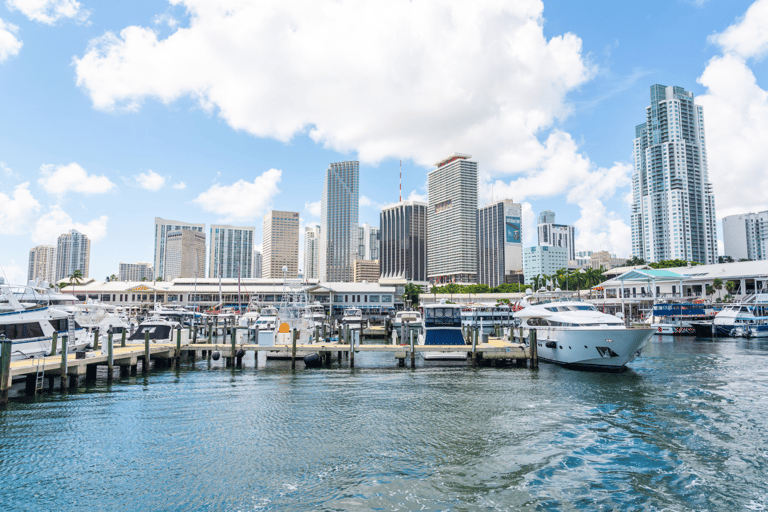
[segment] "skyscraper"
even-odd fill
[[[155,235],[154,258],[154,278],[162,277],[165,280],[171,280],[166,278],[164,271],[165,254],[166,234],[172,231],[189,229],[204,233],[205,228],[205,224],[193,224],[177,221],[168,220],[155,217]]]
[[[380,283],[394,283],[427,282],[427,213],[428,205],[422,202],[414,201],[402,201],[383,209],[380,215],[381,236],[380,259]]]
[[[148,262],[143,262],[129,263],[119,262],[118,280],[123,281],[132,281],[153,280],[153,271],[152,264]]]
[[[252,274],[254,227],[239,227],[227,225],[211,225],[210,230],[209,265],[208,278],[229,278],[248,277]]]
[[[164,280],[170,281],[176,278],[201,278],[205,276],[206,247],[206,233],[191,229],[172,230],[166,233],[164,272]]]
[[[743,259],[756,260],[768,260],[768,210],[763,212],[731,215],[723,218],[723,230],[724,256],[730,256],[735,262]]]
[[[353,278],[353,263],[357,250],[357,228],[359,212],[359,161],[348,161],[347,162],[331,163],[326,171],[321,200],[321,223],[319,261],[319,280],[329,282],[351,282]]]
[[[478,166],[476,162],[470,161],[471,155],[457,153],[435,164],[437,168],[428,173],[429,206],[428,211],[428,278],[433,284],[460,283],[477,283],[477,211],[478,189]]]
[[[651,104],[646,109],[646,122],[636,126],[634,145],[633,202],[631,213],[632,253],[650,263],[670,259],[678,259],[708,264],[716,262],[716,231],[714,195],[709,181],[702,106],[694,105],[694,95],[680,87],[668,87],[656,84],[650,87]]]
[[[75,270],[80,270],[84,277],[89,277],[90,241],[87,236],[73,229],[68,233],[60,235],[57,240],[56,259],[56,282],[73,274]]]
[[[298,276],[299,212],[271,211],[264,216],[263,225],[262,270],[262,278],[283,278],[283,267],[288,267],[287,278],[294,278]]]
[[[56,276],[56,251],[55,247],[47,245],[35,246],[30,250],[29,257],[28,274],[27,281],[40,280],[50,283],[54,283]]]
[[[478,270],[478,283],[485,284],[495,287],[506,282],[505,276],[510,275],[514,272],[522,272],[523,268],[522,241],[522,210],[521,205],[510,200],[497,201],[477,210]]]
[[[253,259],[253,266],[252,264],[253,273],[252,278],[262,278],[262,254],[259,250],[254,250]]]
[[[356,257],[356,259],[363,260],[375,260],[379,259],[380,249],[380,228],[372,227],[367,223],[365,223],[358,227],[358,238],[357,242],[358,246]]]
[[[313,227],[305,227],[304,244],[304,274],[307,279],[319,279],[319,273],[318,262],[319,254],[320,232],[321,228],[317,225]]]
[[[575,229],[573,225],[569,225],[555,224],[555,213],[549,210],[545,210],[539,215],[538,234],[538,246],[562,247],[566,249],[566,253],[569,260],[575,260]]]

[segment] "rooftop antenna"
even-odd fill
[[[400,160],[400,165],[399,184],[399,202],[402,202],[402,160]]]

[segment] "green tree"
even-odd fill
[[[720,291],[723,287],[723,283],[722,279],[718,278],[714,278],[712,285],[712,288],[718,291],[718,298],[719,300]]]
[[[537,275],[532,277],[533,285],[534,290],[537,291],[539,290],[541,281],[542,281],[542,276],[543,275],[539,274]]]
[[[733,281],[728,281],[725,283],[725,287],[728,293],[728,294],[732,295],[734,291],[736,288],[736,283]]]
[[[73,286],[72,293],[75,297],[75,284],[81,284],[83,279],[83,274],[80,269],[76,269],[68,276],[69,284]]]
[[[118,281],[118,276],[114,274],[113,273],[110,277],[109,275],[108,281],[110,281],[114,282]]]
[[[646,264],[645,260],[636,256],[633,256],[633,257],[629,259],[625,262],[625,266],[639,266],[644,265]]]
[[[408,283],[405,287],[403,296],[403,300],[411,303],[414,307],[419,305],[419,296],[423,291],[421,287],[412,283]]]
[[[678,259],[671,260],[663,260],[658,262],[650,263],[651,268],[657,269],[661,269],[679,267],[686,267],[689,262],[684,260]],[[696,266],[701,264],[698,262],[690,261],[691,266]]]

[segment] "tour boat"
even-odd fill
[[[649,328],[627,328],[621,319],[598,311],[594,305],[575,300],[566,300],[540,303],[533,305],[526,300],[520,301],[524,308],[514,314],[515,319],[520,320],[524,338],[528,335],[532,329],[536,331],[538,358],[544,361],[577,368],[617,371],[623,370],[627,364],[639,356],[641,351],[655,331]]]
[[[652,328],[656,329],[657,334],[666,335],[695,335],[695,330],[693,326],[693,322],[702,322],[711,321],[715,315],[715,310],[710,306],[704,304],[686,303],[660,303],[653,306],[651,321],[650,323]]]

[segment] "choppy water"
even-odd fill
[[[202,363],[123,380],[109,386],[103,381],[75,392],[14,401],[0,415],[0,510],[170,510],[700,510],[764,510],[768,504],[768,342],[738,340],[700,341],[654,337],[642,356],[622,375],[581,372],[543,364],[538,371],[512,367],[471,369],[462,364],[419,363],[416,370],[395,368],[391,354],[357,354],[354,372],[345,361],[328,369],[291,371],[289,365],[270,362],[268,369],[227,369]]]

